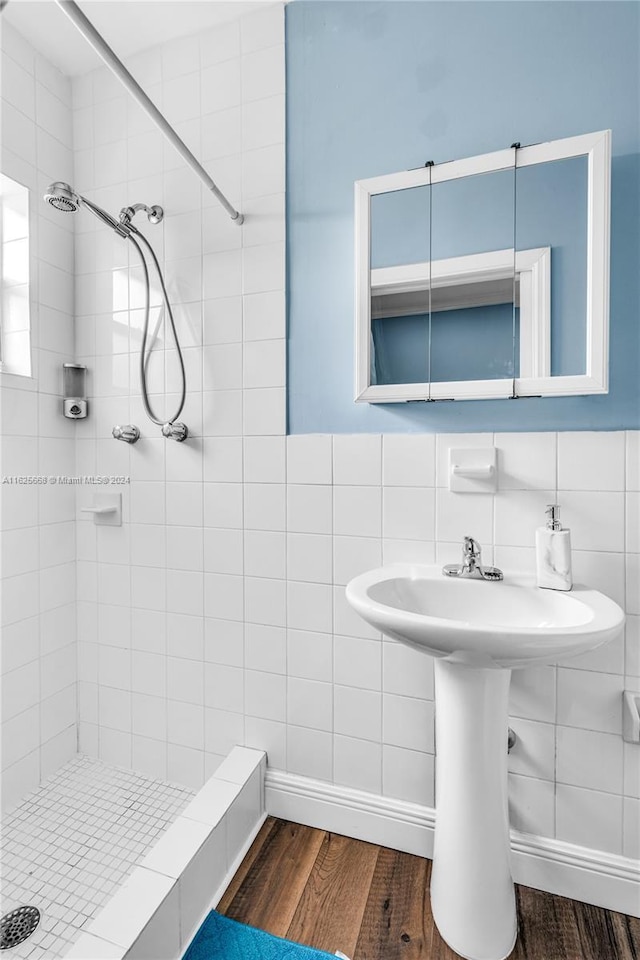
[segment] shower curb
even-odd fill
[[[180,960],[208,912],[217,905],[265,819],[264,788],[266,753],[249,748],[235,747],[178,818],[170,826],[65,956],[70,960],[142,960],[152,956],[156,960]]]

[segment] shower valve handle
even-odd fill
[[[131,444],[136,442],[140,436],[140,431],[138,427],[131,424],[121,426],[119,425],[113,427],[112,434],[114,438]]]
[[[188,427],[183,423],[179,422],[171,423],[167,422],[162,427],[162,433],[165,438],[174,440],[178,442],[182,442],[188,438]]]

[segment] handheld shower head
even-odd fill
[[[50,184],[44,195],[44,199],[57,209],[63,212],[76,212],[79,206],[79,198],[73,191],[70,185],[64,182],[55,182]]]
[[[44,199],[59,211],[66,212],[75,212],[82,206],[86,208],[103,223],[111,228],[122,237],[127,237],[131,231],[129,226],[125,223],[120,223],[109,214],[90,200],[75,193],[68,183],[58,181],[49,185],[44,195]]]

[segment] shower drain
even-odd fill
[[[35,906],[23,905],[4,915],[0,920],[0,950],[5,950],[16,946],[28,938],[34,932],[40,921],[40,912]]]

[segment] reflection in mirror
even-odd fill
[[[413,291],[411,309],[397,308],[393,297],[376,296],[372,284],[371,321],[371,383],[376,384],[409,383],[427,383],[429,375],[429,265],[431,260],[430,237],[431,197],[429,185],[371,196],[371,268],[379,271],[388,268],[404,268],[408,265],[427,266],[423,284]]]
[[[476,319],[483,308],[509,303],[513,296],[513,249],[508,249],[397,268],[371,270],[371,324],[377,352],[371,352],[377,384],[414,383],[413,371],[420,373],[420,357],[403,350],[403,333],[399,321],[422,317],[426,325],[430,268],[432,317],[435,336],[432,340],[433,367],[447,372],[448,356],[438,357],[438,321],[446,322],[448,312]],[[547,376],[549,365],[550,303],[550,247],[517,251],[515,261],[516,351],[516,376]],[[486,364],[492,364],[495,345],[487,335],[486,343],[480,343],[479,349],[487,352]],[[471,329],[470,339],[482,340],[484,328],[476,326]],[[447,338],[440,340],[448,350]]]
[[[510,169],[371,197],[371,382],[375,384],[446,382],[464,380],[510,379],[520,375],[519,308],[514,302],[514,171]],[[428,254],[430,237],[433,246],[431,259]]]
[[[370,265],[372,269],[428,261],[431,257],[429,244],[430,192],[429,186],[422,186],[413,188],[372,195],[370,203],[371,233]]]
[[[549,370],[546,375],[556,376],[585,374],[587,370],[587,257],[588,235],[588,156],[579,156],[524,167],[517,170],[517,197],[516,246],[518,251],[544,245],[549,247],[551,260],[550,347]]]
[[[480,298],[475,300],[472,286],[466,286],[467,300],[439,310],[432,308],[431,381],[435,382],[469,380],[512,379],[519,374],[517,352],[519,348],[517,333],[518,311],[514,304],[514,169],[508,169],[435,184],[432,189],[433,220],[432,239],[432,257],[435,262],[468,257],[493,251],[505,251],[503,275],[490,281],[491,291],[483,290],[484,283],[478,283]]]

